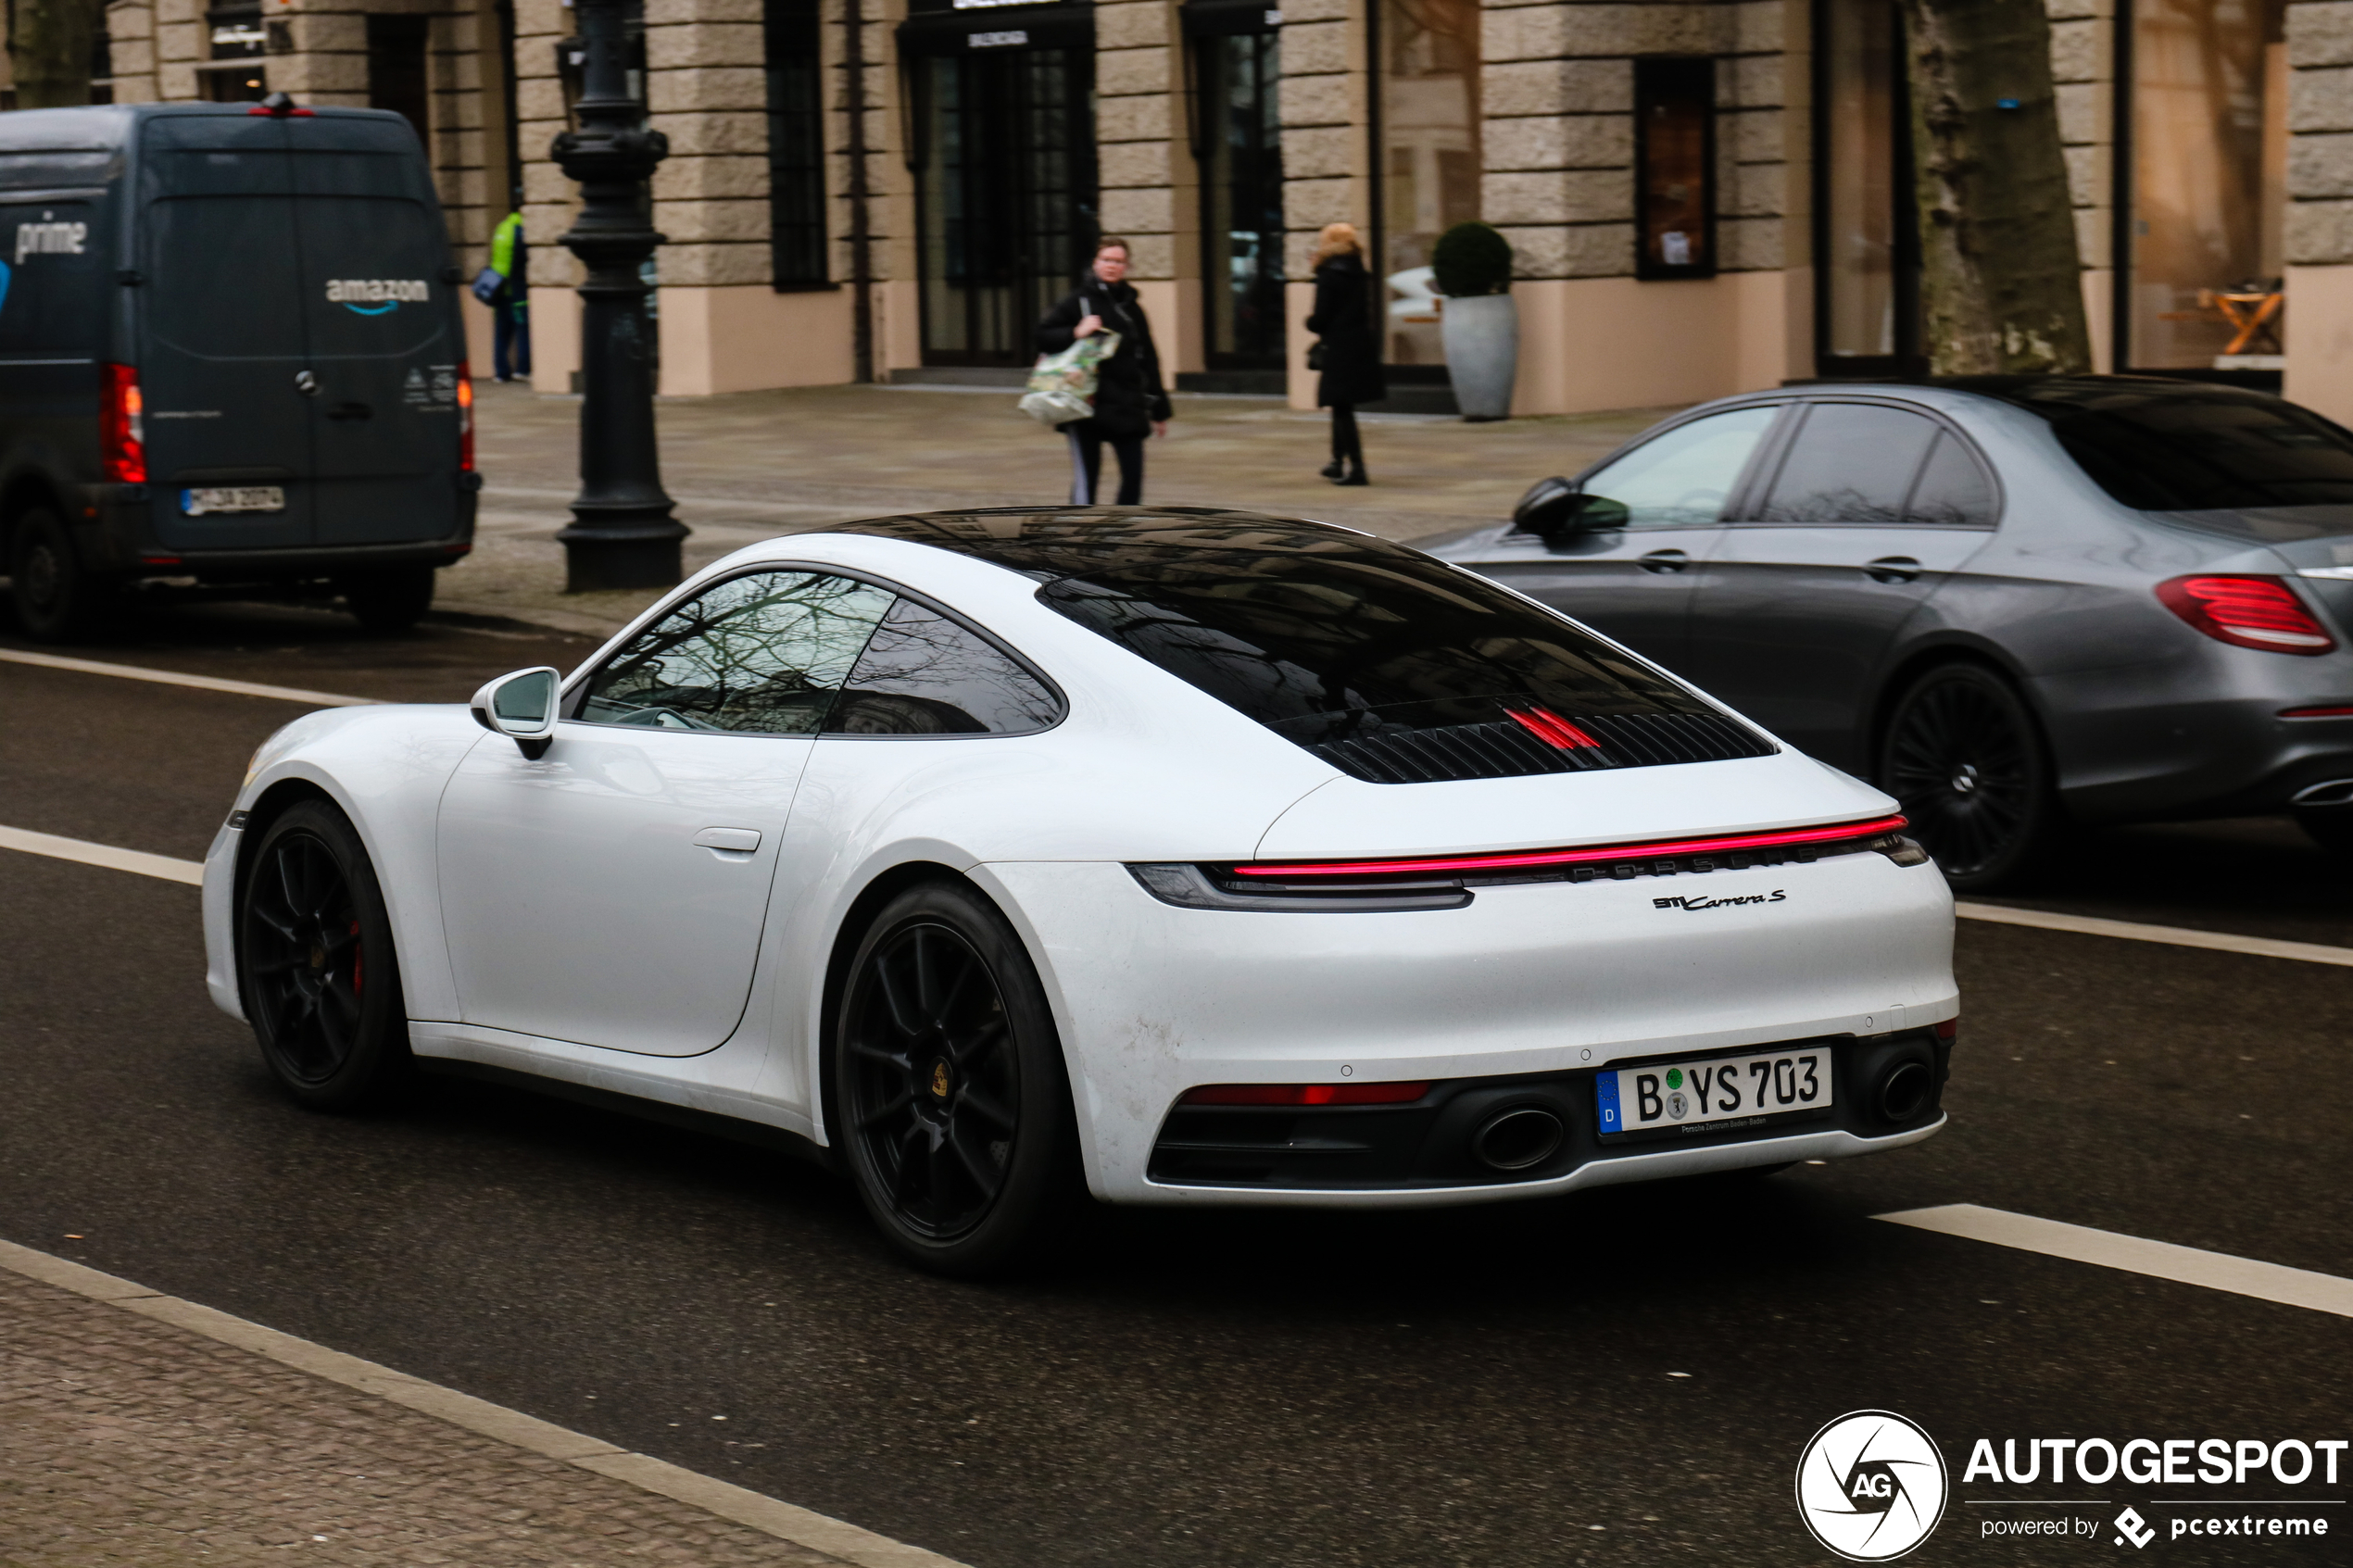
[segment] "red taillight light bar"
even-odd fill
[[[1904,815],[1890,816],[1827,826],[1537,851],[1511,851],[1430,858],[1236,865],[1232,875],[1292,881],[1406,873],[1474,874],[1661,856],[1680,856],[1794,847],[1897,833],[1909,824]]]
[[[1428,1082],[1382,1082],[1356,1084],[1277,1085],[1219,1085],[1198,1086],[1180,1095],[1178,1104],[1232,1106],[1304,1106],[1405,1104],[1421,1099],[1430,1087]]]
[[[474,392],[469,362],[462,358],[458,365],[457,389],[459,443],[459,472],[470,472],[475,469]]]
[[[2310,657],[2332,652],[2337,645],[2325,627],[2315,618],[2290,586],[2277,577],[2256,575],[2192,575],[2168,580],[2154,590],[2160,601],[2188,624],[2208,636],[2230,645],[2267,651]]]
[[[2353,705],[2329,705],[2282,709],[2277,716],[2285,719],[2303,719],[2353,717]]]
[[[116,483],[145,483],[147,476],[144,450],[144,408],[137,370],[132,367],[110,363],[100,366],[103,378],[100,411],[100,435],[103,477]]]

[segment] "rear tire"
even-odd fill
[[[435,589],[435,570],[426,566],[379,570],[339,580],[346,608],[368,633],[390,635],[412,629],[429,609]]]
[[[895,897],[875,919],[852,958],[831,1046],[835,1141],[871,1217],[901,1256],[927,1272],[965,1278],[997,1273],[1032,1260],[1076,1222],[1081,1191],[1072,1104],[1059,1039],[1040,984],[1020,940],[1001,913],[970,887],[945,880],[921,884]]]
[[[241,997],[265,1061],[292,1098],[310,1110],[339,1112],[372,1108],[392,1099],[409,1079],[413,1066],[392,929],[379,883],[358,833],[340,810],[323,800],[304,800],[286,810],[267,827],[237,892],[237,951]]]
[[[53,510],[36,507],[18,515],[11,531],[8,564],[12,599],[20,630],[35,641],[65,642],[84,634],[100,620],[113,596],[111,582],[90,572],[78,559],[69,532]]]
[[[2006,678],[1977,664],[1955,663],[1930,670],[1903,693],[1890,717],[1880,751],[1879,781],[1911,820],[1910,834],[1931,853],[1956,891],[1979,893],[2027,878],[2048,855],[2063,822],[2040,728],[2024,700]]]

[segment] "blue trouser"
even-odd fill
[[[517,375],[527,376],[531,373],[530,332],[526,304],[511,301],[502,288],[494,306],[494,373],[498,380],[504,381]]]

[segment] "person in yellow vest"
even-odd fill
[[[512,209],[495,229],[491,243],[489,267],[501,280],[489,304],[494,315],[494,373],[501,383],[532,373],[527,291],[527,247],[521,211]]]

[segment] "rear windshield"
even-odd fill
[[[1538,705],[1567,716],[1714,712],[1663,675],[1500,587],[1422,556],[1369,542],[1361,553],[1197,552],[1175,559],[1139,559],[1050,583],[1038,594],[1042,602],[1252,718],[1308,746],[1389,730],[1421,730],[1499,721],[1509,708]]]
[[[2022,401],[2048,420],[2057,439],[2078,464],[2114,498],[2133,508],[2155,511],[2193,511],[2353,504],[2353,433],[2289,402],[2246,394],[2057,387]]]

